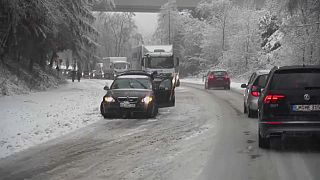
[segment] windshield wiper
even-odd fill
[[[309,86],[311,87],[306,87],[303,89],[307,90],[320,89],[320,85],[319,87],[315,86],[313,87]]]

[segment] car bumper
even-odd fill
[[[102,104],[105,116],[106,115],[115,116],[120,117],[124,115],[130,114],[131,115],[137,115],[141,114],[146,115],[150,110],[152,103],[148,104],[150,105],[146,105],[143,103],[137,103],[135,108],[124,108],[120,107],[120,103],[111,103],[103,102]]]
[[[284,135],[293,136],[302,136],[315,134],[320,135],[320,120],[318,121],[295,121],[277,122],[273,124],[270,124],[270,122],[259,122],[259,127],[260,135],[263,137],[280,136]]]
[[[230,86],[230,82],[228,81],[209,81],[208,83],[208,87],[225,87]]]

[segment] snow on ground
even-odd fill
[[[242,94],[244,93],[244,89],[241,88],[241,84],[244,84],[241,82],[245,82],[242,80],[243,81],[235,80],[231,80],[231,85],[230,85],[232,90]],[[201,78],[183,78],[185,79],[180,79],[181,82],[188,83],[203,85],[204,85],[204,80]]]
[[[2,158],[27,148],[49,140],[65,134],[90,124],[100,119],[99,106],[102,98],[105,93],[103,89],[104,85],[108,84],[110,85],[112,81],[108,80],[86,80],[86,79],[79,82],[70,82],[57,89],[51,90],[46,92],[42,92],[20,95],[9,96],[0,98],[0,112],[1,116],[0,123],[0,158]]]

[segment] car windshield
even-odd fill
[[[148,67],[151,68],[173,68],[174,66],[174,62],[173,57],[149,57],[148,60]]]
[[[280,73],[276,73],[273,77],[271,84],[271,89],[274,90],[287,90],[302,89],[319,88],[320,90],[320,70],[301,70],[296,71],[292,70],[294,71],[280,71]]]
[[[135,78],[119,78],[121,79],[116,79],[113,83],[111,87],[111,89],[152,89],[152,85],[149,79]]]
[[[120,69],[118,70],[125,69],[127,68],[127,63],[115,63],[114,66],[115,69]]]
[[[255,86],[264,87],[265,87],[268,76],[267,74],[263,75],[258,76],[258,77],[255,81],[253,85]]]
[[[228,73],[224,71],[215,71],[210,73],[212,74],[210,75],[219,76],[224,76]]]

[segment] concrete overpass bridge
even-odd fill
[[[169,1],[167,0],[114,0],[115,2],[115,9],[113,9],[113,11],[122,12],[159,12],[162,5],[163,5]],[[180,10],[184,9],[188,9],[193,10],[201,0],[176,0],[178,9]],[[93,7],[94,12],[95,11],[106,11],[103,5],[97,4]]]

